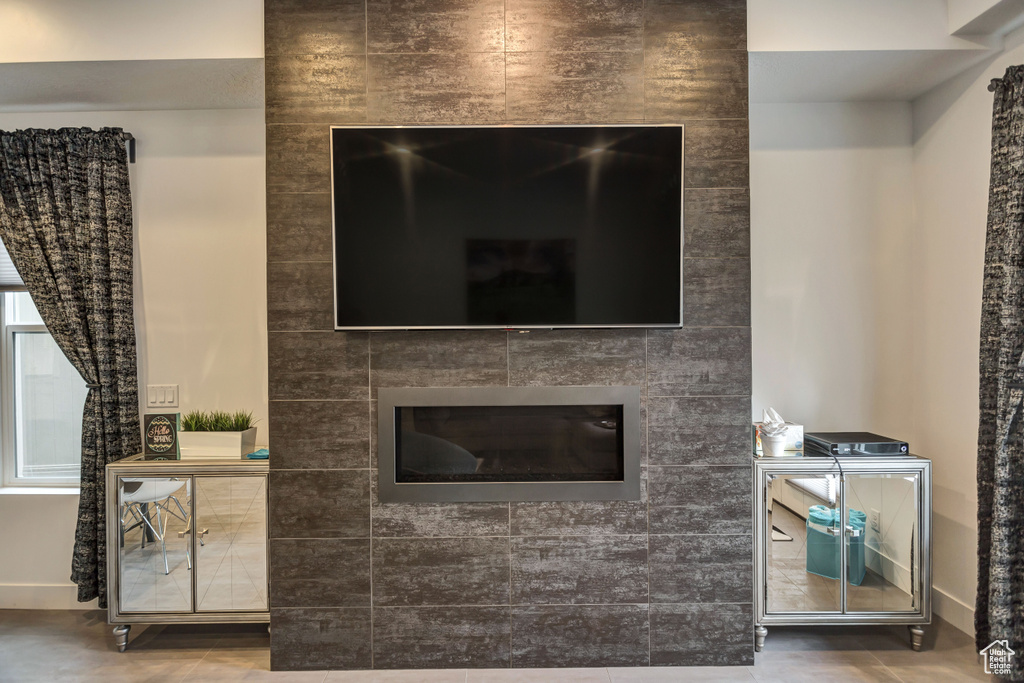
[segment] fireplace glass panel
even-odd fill
[[[493,482],[622,482],[624,478],[623,405],[606,405],[431,406],[396,407],[396,483]]]

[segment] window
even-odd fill
[[[0,451],[3,467],[3,484],[9,486],[73,486],[79,484],[82,416],[87,389],[84,381],[60,350],[48,332],[27,292],[6,292],[0,293],[0,354],[2,358],[0,369]]]

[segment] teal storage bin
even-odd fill
[[[807,572],[833,579],[840,579],[840,556],[839,537],[829,531],[840,527],[840,510],[818,505],[810,507],[806,524],[806,538],[807,544],[806,567]],[[860,586],[866,574],[864,550],[864,532],[866,525],[866,513],[851,508],[848,513],[848,525],[859,532],[856,536],[840,535],[847,539],[847,578],[850,584]]]

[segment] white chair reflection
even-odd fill
[[[161,543],[165,575],[170,573],[168,565],[165,536],[170,515],[186,523],[185,532],[179,535],[184,536],[191,530],[192,518],[179,501],[176,495],[184,488],[186,501],[190,495],[189,479],[159,478],[141,478],[139,479],[121,479],[120,493],[121,511],[120,519],[122,545],[126,533],[136,528],[142,527],[142,548],[146,547],[147,535]],[[188,570],[192,568],[188,539],[186,539],[185,552]]]

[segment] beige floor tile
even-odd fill
[[[974,671],[951,665],[930,663],[904,666],[888,666],[887,668],[904,683],[941,683],[947,681],[986,681],[994,683],[998,680],[991,675],[984,673],[982,665],[978,664]]]
[[[752,682],[754,679],[747,667],[652,667],[648,668],[609,668],[608,670],[612,683],[715,683]]]
[[[466,679],[467,683],[610,683],[609,675],[606,669],[600,668],[557,668],[555,669],[493,669],[469,670]]]
[[[820,664],[760,666],[749,669],[755,681],[766,683],[819,683],[828,682],[857,683],[900,683],[900,679],[883,665],[876,663],[868,665],[824,665]]]
[[[370,671],[331,671],[326,678],[326,683],[466,683],[467,671],[463,669],[454,669],[452,670],[392,670]]]

